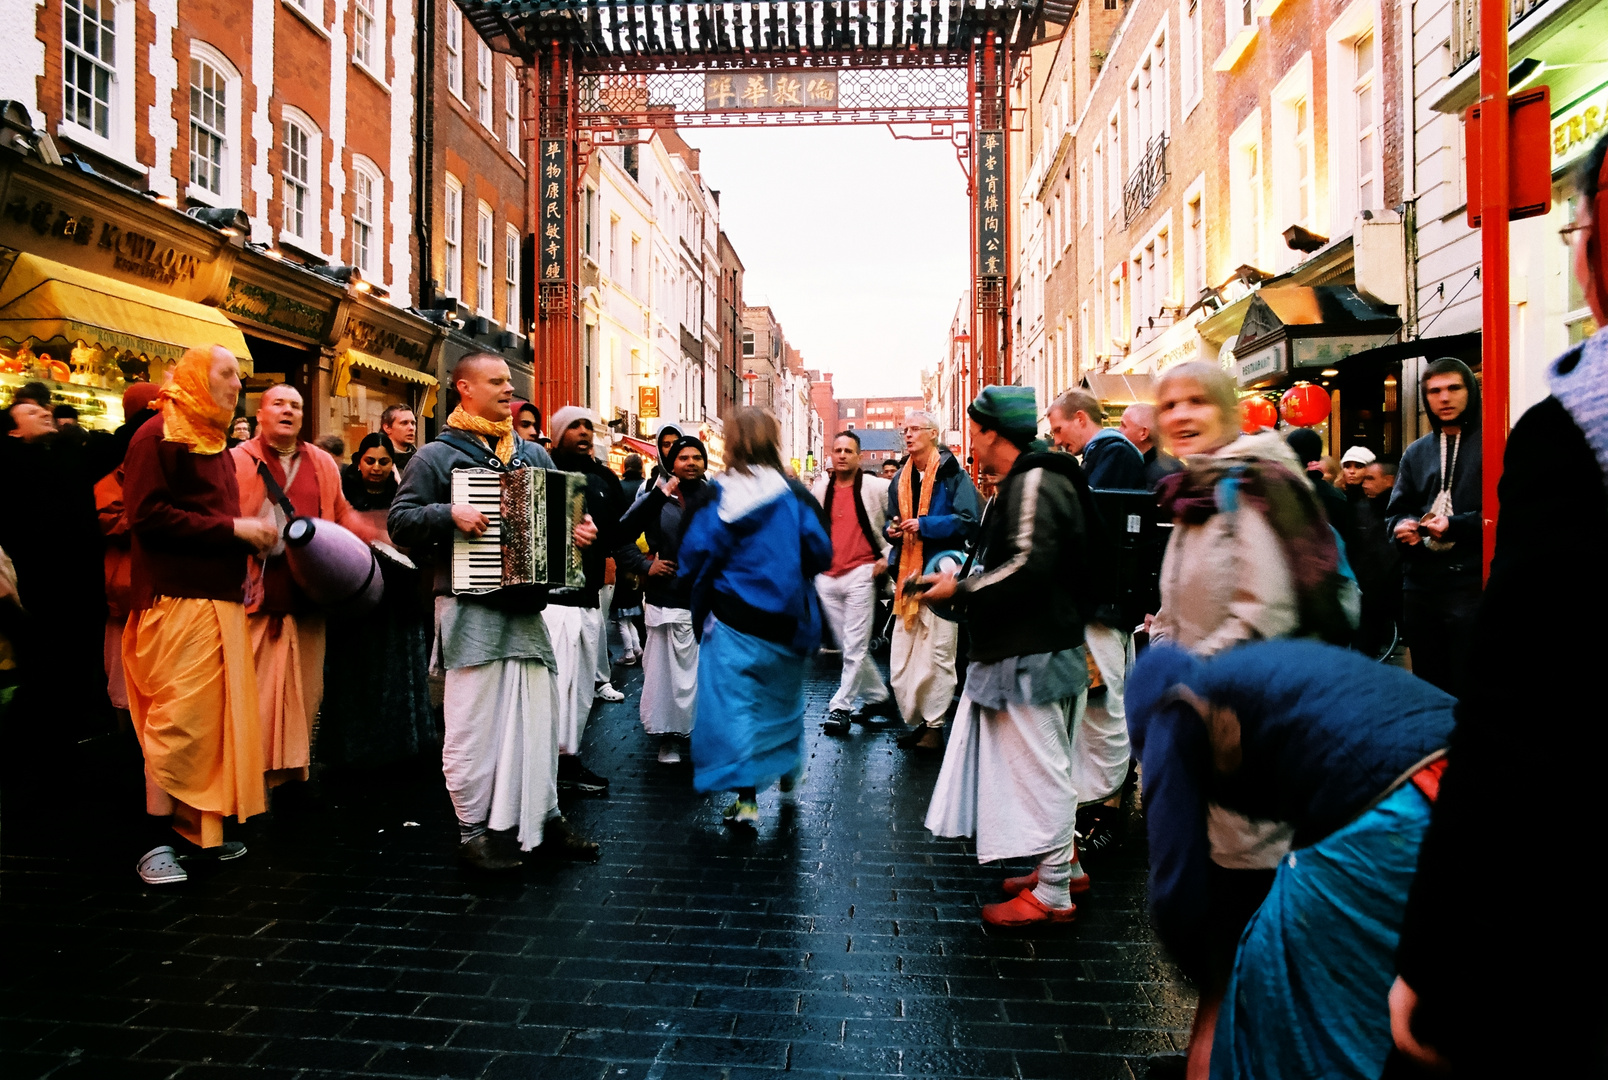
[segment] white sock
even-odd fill
[[[1033,891],[1034,895],[1050,909],[1063,910],[1071,905],[1069,882],[1072,876],[1071,865],[1067,862],[1042,862],[1039,866],[1039,880]]]

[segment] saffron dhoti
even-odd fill
[[[157,596],[149,607],[131,615],[124,633],[122,656],[131,717],[142,748],[149,785],[173,801],[174,826],[184,837],[204,847],[221,845],[223,817],[247,818],[266,809],[262,734],[258,714],[258,694],[243,605],[218,600]]]
[[[289,780],[306,780],[308,775],[312,729],[323,696],[325,640],[325,620],[318,614],[297,615],[261,613],[249,615],[247,621],[258,682],[258,713],[264,740],[264,766],[270,788]]]

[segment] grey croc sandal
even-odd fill
[[[181,883],[187,881],[188,874],[179,863],[174,848],[168,844],[152,849],[140,858],[136,868],[140,877],[145,884],[154,886]]]

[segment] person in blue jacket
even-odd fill
[[[774,416],[761,408],[739,408],[727,424],[725,455],[727,471],[707,486],[707,496],[693,513],[678,550],[678,578],[690,584],[692,624],[699,637],[697,715],[691,738],[695,788],[700,791],[737,789],[737,797],[724,814],[727,824],[750,826],[758,821],[757,791],[779,780],[784,793],[791,790],[803,776],[804,668],[820,640],[821,616],[813,579],[831,564],[831,544],[813,496],[783,472],[779,448],[780,428]]]
[[[1170,645],[1154,645],[1139,658],[1127,687],[1127,716],[1141,765],[1150,854],[1149,907],[1158,935],[1204,993],[1190,1045],[1191,1076],[1209,1058],[1212,1079],[1379,1078],[1392,1045],[1388,997],[1407,900],[1454,722],[1452,697],[1402,669],[1376,664],[1353,651],[1306,639],[1254,642],[1204,660]],[[1236,912],[1214,849],[1207,801],[1230,809],[1269,834],[1287,835],[1290,846],[1261,905],[1248,915]]]

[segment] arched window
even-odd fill
[[[322,233],[319,223],[319,208],[322,185],[321,161],[322,141],[321,133],[309,116],[287,106],[283,111],[281,130],[282,217],[281,238],[313,253],[320,253]]]
[[[215,47],[193,40],[190,44],[189,161],[188,196],[199,201],[223,205],[238,205],[240,186],[238,158],[240,150],[240,76],[232,64]]]
[[[352,173],[351,252],[350,263],[370,281],[381,281],[383,277],[384,252],[383,229],[384,180],[379,168],[370,160],[360,155],[354,155]]]

